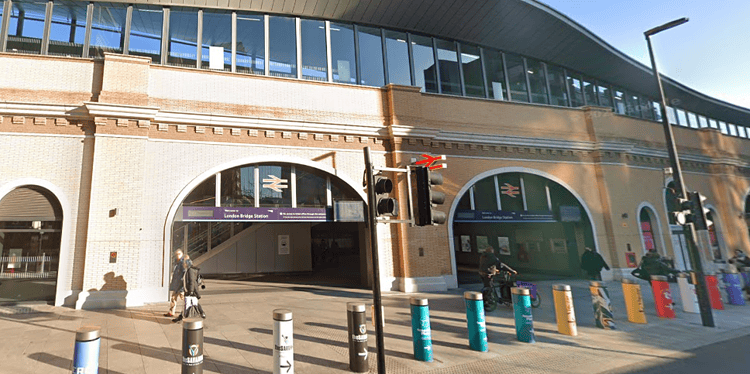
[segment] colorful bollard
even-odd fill
[[[673,302],[669,285],[667,281],[668,279],[666,276],[654,275],[651,278],[652,287],[657,315],[659,317],[672,319],[676,317],[673,306]]]
[[[724,274],[724,281],[729,301],[729,304],[736,305],[745,305],[745,301],[743,295],[741,283],[740,276],[736,271],[732,271]]]
[[[99,366],[100,340],[100,328],[93,326],[83,326],[76,331],[73,366],[73,373],[97,374]]]
[[[514,287],[511,289],[514,311],[515,323],[517,338],[520,342],[535,343],[535,337],[533,327],[533,321],[531,305],[530,291],[525,288]]]
[[[684,311],[688,313],[700,313],[700,310],[697,297],[695,285],[690,282],[691,278],[690,274],[684,273],[680,273],[678,276],[677,281],[680,292],[681,301]]]
[[[468,291],[464,293],[466,309],[467,322],[469,345],[472,350],[483,352],[488,351],[488,345],[486,323],[483,305],[483,298],[481,292],[474,292]]]
[[[644,307],[640,284],[630,279],[624,278],[622,281],[623,293],[628,317],[628,321],[632,323],[643,324],[647,324],[647,319],[644,311]]]
[[[273,313],[274,326],[273,335],[274,348],[273,353],[273,374],[294,374],[293,333],[293,316],[291,311],[286,309],[275,309]]]
[[[559,333],[567,335],[577,336],[577,327],[573,302],[572,298],[571,287],[568,285],[557,284],[559,285],[553,285],[553,295],[556,319]]]
[[[432,362],[433,358],[430,323],[429,314],[428,299],[418,298],[414,297],[410,299],[411,311],[411,317],[413,344],[414,356],[418,361]]]
[[[707,274],[705,278],[711,306],[712,309],[720,310],[724,309],[718,285],[718,280],[716,274]]]
[[[605,329],[616,329],[611,306],[611,301],[606,287],[602,282],[596,281],[590,281],[590,290],[594,312],[596,326]]]

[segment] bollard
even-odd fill
[[[204,351],[203,346],[203,320],[200,318],[188,318],[183,320],[182,358],[182,374],[203,374]]]
[[[725,282],[725,278],[726,272],[722,269],[720,269],[718,274],[716,274],[717,282],[717,287],[718,287],[722,302],[724,304],[730,303],[728,294],[727,290],[727,286]]]
[[[716,274],[707,274],[705,278],[711,306],[712,309],[720,310],[724,309],[720,293],[718,286],[718,280]]]
[[[76,331],[73,366],[73,373],[90,374],[98,374],[100,345],[100,328],[95,326],[83,326]]]
[[[630,279],[624,278],[622,281],[623,293],[628,317],[628,321],[632,323],[643,324],[647,323],[641,291],[641,286],[637,282]]]
[[[293,324],[292,311],[285,309],[277,309],[273,311],[274,326],[273,335],[274,342],[273,361],[274,368],[272,373],[276,374],[294,374],[293,345]]]
[[[577,326],[576,322],[573,302],[572,298],[571,287],[567,285],[558,284],[553,286],[553,296],[555,308],[555,314],[559,333],[573,336],[577,336]]]
[[[530,343],[535,343],[535,337],[533,327],[533,320],[530,296],[530,290],[518,287],[511,288],[517,338],[520,341]]]
[[[414,355],[416,359],[421,361],[432,362],[433,360],[431,332],[429,314],[428,299],[412,297],[410,300],[411,310],[411,319]]]
[[[367,343],[368,335],[367,337],[366,316],[365,314],[366,308],[364,303],[351,302],[347,304],[347,315],[349,342],[349,367],[351,371],[359,373],[369,372],[368,359]]]
[[[669,285],[667,282],[668,278],[666,276],[652,275],[651,278],[652,287],[657,315],[659,317],[672,319],[676,317],[674,311],[673,302]]]
[[[750,287],[750,267],[742,267],[740,271],[744,283],[743,287]]]
[[[614,321],[611,305],[611,301],[606,287],[602,282],[596,281],[590,281],[590,291],[592,298],[592,303],[594,311],[596,326],[605,329],[615,329],[616,327]]]
[[[684,311],[688,313],[700,313],[700,310],[697,297],[695,285],[689,282],[691,278],[690,274],[684,273],[679,273],[677,281],[680,292],[681,300]]]
[[[488,346],[486,324],[483,302],[483,298],[481,292],[472,292],[468,291],[464,293],[466,309],[467,322],[469,342],[470,348],[477,351],[484,352],[488,351]]]
[[[742,287],[740,281],[740,275],[736,271],[732,271],[724,274],[724,282],[726,286],[727,296],[728,294],[729,303],[733,305],[745,305],[745,301],[743,296]]]

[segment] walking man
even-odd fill
[[[169,288],[170,294],[170,307],[168,312],[163,315],[167,317],[174,317],[178,298],[184,300],[184,286],[183,279],[186,269],[192,266],[192,262],[184,255],[182,249],[177,249],[174,253],[175,259]]]
[[[607,268],[605,269],[610,270],[610,268],[600,254],[594,251],[590,247],[586,247],[584,252],[581,257],[581,267],[588,275],[590,280],[602,280],[600,272],[602,268]]]

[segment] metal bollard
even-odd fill
[[[635,281],[625,278],[622,281],[623,293],[628,317],[628,321],[632,323],[643,324],[647,323],[641,291],[641,286]]]
[[[486,323],[483,302],[483,298],[481,292],[474,292],[468,291],[464,293],[466,309],[467,323],[470,349],[482,352],[488,351],[488,345]]]
[[[706,282],[706,286],[708,290],[709,297],[712,310],[713,309],[720,310],[724,309],[723,305],[722,300],[718,286],[718,280],[716,274],[707,274],[705,277]]]
[[[721,269],[720,269],[718,274],[716,274],[718,287],[721,296],[722,304],[726,304],[730,303],[728,294],[727,285],[725,282],[725,274],[726,276],[725,270]]]
[[[347,304],[347,315],[349,342],[349,366],[351,371],[359,373],[369,372],[368,359],[367,343],[368,335],[367,337],[366,316],[365,314],[366,308],[364,303],[351,302]]]
[[[577,336],[577,326],[576,322],[573,302],[572,298],[571,287],[567,285],[558,284],[553,286],[553,296],[555,308],[555,314],[559,333],[573,336]]]
[[[73,374],[98,374],[100,346],[100,328],[95,326],[83,326],[76,331],[74,351],[73,370]]]
[[[732,271],[724,274],[726,289],[730,305],[745,305],[745,301],[743,295],[742,287],[740,281],[740,275],[736,271]]]
[[[276,374],[294,374],[293,344],[293,324],[292,311],[285,309],[277,309],[273,311],[274,326],[273,335],[274,342],[273,361],[274,368],[272,373]]]
[[[590,281],[590,291],[592,298],[592,303],[594,311],[596,326],[605,329],[615,329],[616,327],[614,321],[611,305],[611,301],[606,287],[602,282],[596,281]]]
[[[668,318],[672,319],[676,317],[674,311],[673,302],[669,285],[667,282],[668,278],[666,276],[652,275],[651,280],[657,316],[663,318]]]
[[[410,301],[411,309],[411,317],[413,344],[415,359],[432,363],[433,359],[431,332],[429,314],[428,299],[411,297]]]
[[[514,287],[511,289],[514,311],[515,323],[517,338],[520,341],[530,343],[535,343],[535,337],[533,327],[533,320],[530,295],[530,290],[518,287]]]
[[[188,318],[183,320],[182,356],[182,374],[203,374],[204,353],[203,334],[203,320],[200,318]]]
[[[680,292],[682,306],[684,311],[688,313],[700,313],[700,311],[697,297],[695,285],[691,283],[691,278],[690,274],[686,273],[679,273],[678,276],[677,281]]]

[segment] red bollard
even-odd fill
[[[724,309],[720,291],[718,285],[718,279],[715,274],[705,275],[706,283],[706,287],[707,287],[710,300],[711,308],[713,309],[720,310]]]
[[[673,302],[669,285],[667,282],[667,277],[664,276],[655,275],[651,277],[652,288],[658,317],[673,319],[676,317],[673,306]]]

